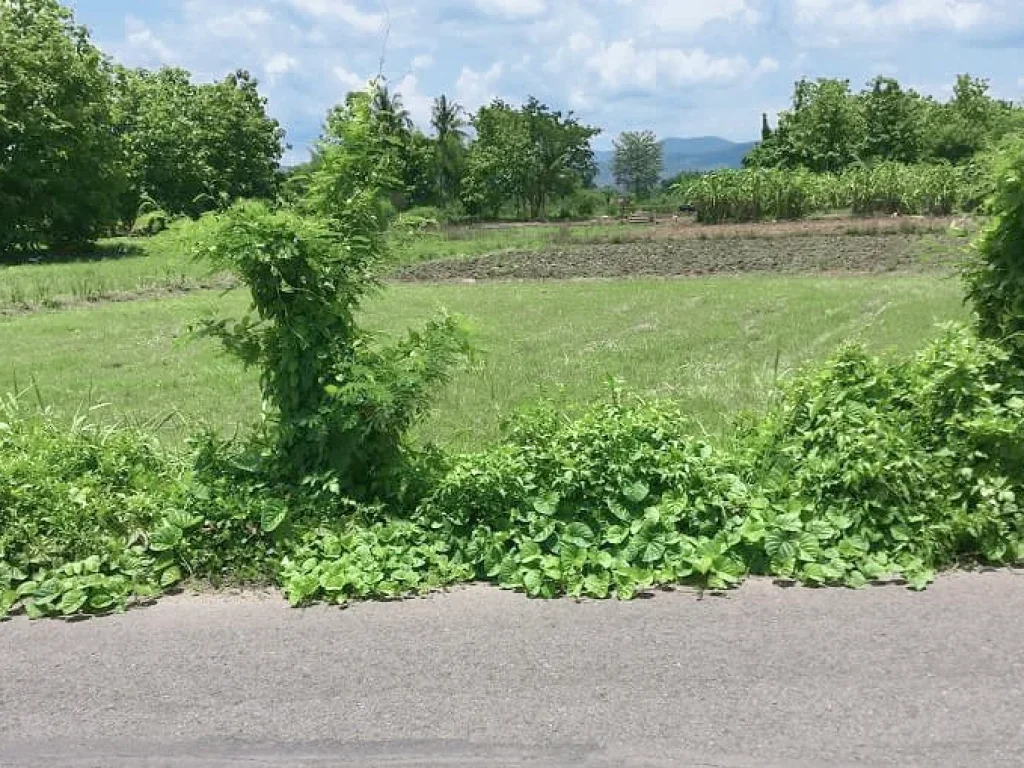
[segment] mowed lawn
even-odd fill
[[[740,410],[765,408],[777,377],[787,375],[805,361],[823,358],[844,341],[859,339],[877,352],[911,352],[937,334],[936,323],[967,319],[957,280],[938,276],[793,277],[749,276],[699,279],[391,285],[366,305],[366,324],[388,335],[424,321],[442,307],[466,317],[481,354],[437,399],[437,407],[419,431],[422,436],[459,448],[476,448],[496,436],[501,420],[520,406],[550,397],[568,410],[600,396],[614,376],[639,393],[674,398],[710,433],[718,433]],[[0,318],[0,390],[21,389],[29,406],[41,402],[67,413],[99,405],[96,414],[161,424],[159,433],[177,442],[204,423],[229,432],[259,417],[259,401],[255,372],[245,372],[211,342],[186,339],[187,326],[210,312],[238,313],[245,305],[243,293],[202,292],[178,298],[100,304],[56,312],[43,312]]]

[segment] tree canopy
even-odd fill
[[[614,141],[613,174],[616,184],[641,199],[648,197],[657,186],[663,169],[663,157],[662,146],[652,131],[624,132]]]
[[[0,248],[77,245],[96,236],[115,218],[122,181],[119,170],[119,142],[111,129],[111,65],[90,41],[86,29],[75,24],[72,13],[55,0],[0,0],[0,209]]]
[[[284,130],[268,114],[256,80],[243,70],[230,74],[219,82],[195,84],[186,70],[169,68],[153,72],[116,66],[91,43],[87,29],[75,23],[73,13],[57,0],[0,0],[0,183],[0,249],[54,247],[83,243],[111,230],[119,222],[132,223],[143,199],[173,214],[196,214],[240,197],[269,197],[275,195]]]
[[[795,85],[791,109],[781,113],[774,131],[763,118],[761,144],[745,159],[749,167],[805,168],[820,172],[835,172],[861,161],[934,162],[963,163],[992,146],[1008,133],[1024,129],[1024,108],[991,97],[988,81],[965,74],[958,76],[951,100],[944,103],[902,87],[896,79],[880,76],[873,79],[858,94],[851,91],[849,81],[836,79],[800,80]]]

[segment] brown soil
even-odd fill
[[[670,238],[621,244],[605,243],[557,247],[539,251],[509,251],[480,257],[448,259],[414,264],[400,270],[394,277],[406,281],[430,281],[607,278],[634,276],[688,276],[766,272],[786,274],[803,273],[880,273],[949,270],[962,256],[965,241],[942,235],[879,234],[858,236],[793,232],[765,237]]]
[[[793,221],[706,225],[698,223],[691,215],[676,217],[659,217],[656,224],[625,226],[623,222],[610,218],[568,222],[561,225],[567,229],[580,226],[596,227],[607,231],[587,235],[603,242],[624,238],[630,240],[692,238],[703,239],[745,237],[780,237],[796,235],[857,235],[945,233],[954,222],[970,228],[976,225],[977,221],[947,217],[906,216],[902,217],[861,217],[841,216]],[[468,238],[478,231],[544,227],[549,228],[558,222],[510,222],[493,224],[479,224],[448,228],[449,233],[464,233]]]

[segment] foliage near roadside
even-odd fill
[[[542,408],[515,421],[501,442],[483,453],[405,468],[420,490],[403,505],[351,502],[330,483],[285,484],[269,478],[246,449],[203,438],[184,456],[163,452],[139,432],[76,423],[70,427],[6,404],[0,422],[0,449],[7,470],[0,478],[0,608],[36,616],[112,611],[178,586],[186,578],[220,582],[278,582],[293,603],[399,597],[478,579],[539,596],[631,597],[649,587],[685,584],[714,589],[731,587],[753,573],[814,584],[858,586],[895,575],[922,589],[941,568],[976,563],[1015,564],[1024,558],[1024,382],[1004,349],[956,328],[910,361],[886,363],[848,346],[823,367],[810,369],[787,384],[772,415],[738,432],[733,446],[715,448],[696,436],[692,423],[671,405],[632,399],[618,391],[575,420]]]

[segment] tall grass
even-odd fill
[[[754,169],[716,171],[680,183],[674,190],[698,209],[698,220],[704,223],[747,222],[767,220],[796,220],[818,212],[848,210],[857,215],[895,214],[945,216],[961,210],[972,210],[985,194],[978,170],[974,166],[924,165],[909,165],[888,162],[869,166],[855,166],[837,174],[818,174],[806,170]]]

